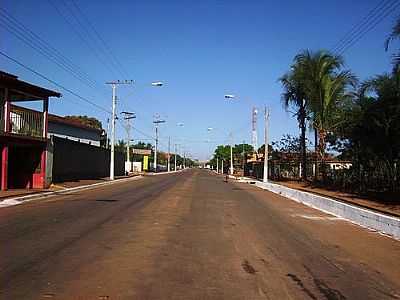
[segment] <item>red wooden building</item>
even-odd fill
[[[53,91],[19,80],[17,76],[0,71],[0,139],[1,161],[1,169],[0,176],[1,190],[6,190],[10,188],[45,188],[47,184],[46,181],[46,162],[48,118],[48,103],[50,97],[61,97],[60,93]],[[17,107],[12,104],[24,101],[42,101],[43,108],[41,112],[34,110]]]

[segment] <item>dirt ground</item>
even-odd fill
[[[126,182],[0,209],[0,243],[2,247],[2,258],[0,262],[0,299],[234,299],[400,299],[400,242],[367,230],[251,185],[232,181],[224,182],[224,178],[205,170],[191,170],[184,173],[161,176],[150,176],[138,181]]]

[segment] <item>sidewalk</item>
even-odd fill
[[[182,172],[184,170],[179,170],[177,171],[164,172],[154,173],[142,173],[132,174],[128,176],[116,176],[114,181],[110,181],[108,177],[96,179],[86,179],[70,181],[61,182],[61,183],[52,184],[49,189],[12,189],[5,191],[0,191],[0,208],[10,206],[16,205],[42,197],[53,196],[57,194],[84,189],[88,189],[103,185],[116,183],[131,179],[133,180],[136,178],[138,179],[149,175],[151,176],[169,174]]]
[[[23,202],[33,200],[42,197],[52,196],[61,193],[75,190],[92,188],[98,186],[120,182],[129,179],[140,178],[140,175],[135,175],[131,176],[116,176],[114,181],[110,181],[108,177],[104,178],[79,180],[62,182],[63,183],[52,184],[49,189],[12,189],[5,191],[0,191],[0,207],[4,207],[11,206],[23,203]]]

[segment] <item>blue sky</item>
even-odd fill
[[[381,1],[343,1],[293,1],[163,1],[159,0],[147,1],[75,1],[113,53],[112,58],[105,49],[102,53],[102,43],[83,19],[75,19],[79,15],[71,0],[3,0],[2,5],[9,13],[85,71],[96,84],[95,88],[89,87],[25,44],[4,29],[4,23],[0,22],[0,49],[18,60],[107,109],[111,109],[111,88],[104,82],[119,79],[134,79],[135,85],[118,87],[118,111],[129,110],[138,113],[134,124],[140,131],[133,131],[134,139],[148,139],[154,132],[152,122],[154,113],[159,113],[167,122],[160,127],[162,149],[166,149],[168,135],[172,137],[172,143],[179,143],[195,158],[208,159],[216,144],[228,143],[231,130],[235,143],[250,142],[251,116],[251,107],[268,105],[271,109],[270,138],[277,141],[285,133],[298,134],[298,129],[295,119],[283,109],[280,101],[281,87],[277,80],[289,67],[294,56],[303,49],[330,49],[360,20]],[[384,51],[384,42],[399,12],[398,8],[343,54],[346,64],[361,80],[379,73],[390,71],[390,54]],[[61,91],[63,95],[62,99],[51,101],[50,112],[61,115],[72,114],[90,115],[99,118],[106,129],[107,114],[67,93],[0,56],[0,69],[18,75],[21,79]],[[227,102],[223,96],[226,92],[239,96],[235,101]],[[149,83],[160,80],[166,83],[162,88],[155,88]],[[126,137],[122,127],[118,125],[117,134],[119,138]],[[258,137],[260,142],[263,137],[260,115]],[[215,129],[210,132],[206,131],[209,126]],[[185,123],[183,127],[177,126],[179,122]],[[114,56],[118,62],[112,63]],[[91,39],[85,30],[91,33]]]

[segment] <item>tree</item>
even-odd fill
[[[394,40],[400,38],[400,17],[396,22],[392,29],[391,33],[390,33],[385,42],[385,50],[388,51],[390,43]],[[396,53],[398,54],[393,54],[392,58],[393,68],[393,73],[397,73],[398,70],[399,72],[400,60],[400,53]]]
[[[356,77],[349,71],[343,70],[344,62],[340,56],[336,56],[324,51],[311,52],[306,50],[296,56],[295,59],[301,71],[303,86],[312,116],[313,125],[317,133],[318,139],[317,155],[324,165],[327,134],[340,125],[342,121],[340,108],[343,101],[347,97],[348,87],[356,85]],[[323,172],[324,177],[326,172]]]
[[[284,106],[287,111],[290,107],[295,109],[294,114],[297,118],[300,130],[301,161],[303,166],[302,179],[307,181],[307,165],[306,142],[306,124],[309,113],[307,99],[305,81],[304,83],[305,77],[303,71],[298,61],[295,60],[294,64],[292,65],[291,70],[282,76],[279,80],[283,86],[284,90],[282,94],[282,101]]]
[[[97,129],[102,130],[102,122],[97,119],[93,117],[89,117],[85,115],[71,115],[63,117],[66,119],[72,120],[80,123],[89,127]]]

